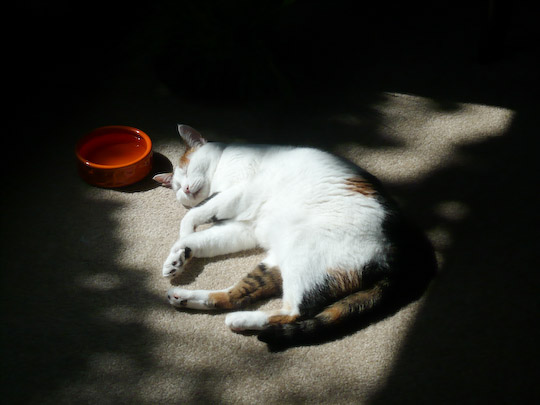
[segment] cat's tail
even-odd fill
[[[361,315],[363,316],[373,312],[377,308],[381,306],[389,295],[389,290],[393,287],[392,283],[387,277],[375,283],[371,288],[365,290],[357,291],[341,299],[330,305],[312,318],[299,320],[292,323],[276,324],[271,325],[260,333],[258,337],[261,341],[271,344],[285,344],[289,342],[303,341],[305,339],[320,338],[324,338],[327,331],[336,329],[336,326],[341,325]]]

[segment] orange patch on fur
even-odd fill
[[[298,317],[298,315],[276,315],[269,317],[269,321],[268,319],[269,324],[285,324],[294,322]]]
[[[386,279],[382,279],[372,287],[366,290],[360,290],[346,296],[345,297],[329,306],[316,316],[315,318],[326,325],[337,324],[352,315],[357,315],[373,308],[381,302],[385,289],[389,287],[390,282]]]
[[[217,292],[213,293],[209,293],[209,300],[212,305],[216,308],[230,309],[234,307],[233,306],[231,302],[229,294],[226,292]]]
[[[372,308],[380,302],[383,297],[385,291],[390,285],[390,281],[385,278],[376,283],[370,288],[366,290],[362,290],[350,295],[339,302],[345,308],[356,307],[356,311],[363,311]]]
[[[216,292],[209,294],[210,303],[216,308],[231,309],[241,307],[260,299],[277,295],[281,292],[282,279],[279,269],[275,267],[268,269],[263,266],[259,266],[247,275],[234,286],[230,291],[224,292]]]
[[[251,296],[252,299],[257,299],[278,294],[281,292],[282,281],[280,272],[278,268],[273,268],[267,269],[264,267],[258,266],[257,268],[243,278],[230,292],[232,299],[238,299],[242,297]]]
[[[374,196],[376,194],[376,190],[372,184],[366,180],[360,177],[356,177],[354,178],[350,178],[345,181],[348,190],[353,191],[351,192],[359,193],[365,196],[370,197]]]
[[[190,158],[189,160],[189,155],[190,155],[197,150],[193,147],[188,147],[183,154],[180,159],[179,164],[180,167],[185,167],[189,164]]]
[[[362,280],[361,276],[359,272],[353,271],[331,270],[328,273],[331,277],[330,287],[341,294],[338,295],[351,293],[359,290],[362,286]]]
[[[317,317],[318,318],[323,318],[325,323],[334,323],[338,321],[342,316],[344,311],[343,310],[341,303],[338,302],[330,307],[321,312]]]

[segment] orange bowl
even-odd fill
[[[141,130],[127,126],[104,126],[96,129],[87,134],[77,143],[76,154],[78,161],[78,170],[81,177],[87,182],[93,185],[107,188],[120,187],[132,184],[146,177],[151,170],[152,162],[152,143],[150,137]]]

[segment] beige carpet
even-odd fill
[[[454,80],[460,91],[441,78],[435,91],[399,91],[398,85],[367,94],[354,84],[315,101],[301,100],[278,109],[265,104],[231,105],[189,102],[177,97],[140,60],[81,96],[65,85],[61,90],[51,84],[22,102],[17,147],[9,152],[9,170],[5,170],[2,211],[3,363],[2,385],[7,403],[42,404],[252,404],[521,403],[539,393],[532,375],[538,361],[538,223],[536,127],[521,79],[527,60],[486,67],[468,67],[469,76]],[[422,299],[382,320],[331,341],[272,352],[254,336],[235,335],[224,326],[225,314],[178,311],[168,305],[165,294],[171,283],[161,277],[161,265],[177,235],[184,211],[168,189],[155,187],[150,179],[123,190],[98,189],[81,182],[75,170],[73,148],[77,138],[94,127],[111,124],[133,125],[146,131],[153,138],[157,171],[165,170],[179,158],[183,148],[175,132],[177,121],[194,126],[211,139],[223,141],[275,142],[317,145],[353,160],[380,178],[414,221],[425,229],[437,251],[441,271]],[[175,283],[191,288],[224,288],[257,265],[263,253],[252,251],[235,255],[195,261]],[[50,89],[68,98],[50,106]],[[262,307],[277,307],[280,300],[271,300]]]

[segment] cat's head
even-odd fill
[[[178,132],[186,145],[186,149],[173,173],[161,173],[152,178],[163,186],[170,188],[174,191],[177,199],[186,207],[192,207],[198,204],[209,196],[210,190],[209,165],[210,167],[209,156],[203,152],[197,153],[208,143],[198,131],[186,125],[178,124]]]

